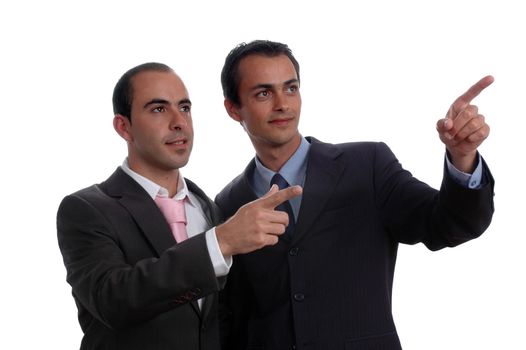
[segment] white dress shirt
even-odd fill
[[[179,200],[188,197],[184,202],[187,219],[186,229],[189,238],[206,231],[205,235],[208,250],[216,276],[219,277],[227,275],[232,264],[232,256],[224,257],[220,249],[215,231],[215,227],[210,228],[203,210],[199,201],[194,194],[189,191],[180,170],[179,171],[179,180],[177,188],[177,192],[173,198]],[[121,169],[139,184],[150,196],[154,200],[157,195],[167,197],[168,195],[168,189],[164,188],[143,176],[135,172],[129,168],[127,159],[125,159],[121,167]]]

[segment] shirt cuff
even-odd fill
[[[215,231],[215,227],[205,232],[206,242],[210,256],[213,266],[216,277],[219,277],[227,275],[232,264],[232,257],[230,256],[224,257],[220,250]]]
[[[457,183],[467,188],[474,189],[478,189],[481,187],[482,175],[482,163],[480,154],[477,153],[477,166],[472,174],[462,172],[455,167],[451,162],[447,153],[446,154],[446,161],[448,173],[453,179]]]

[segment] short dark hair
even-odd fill
[[[299,64],[293,55],[291,50],[286,44],[265,40],[255,40],[248,43],[243,42],[230,51],[226,58],[221,74],[221,81],[224,98],[231,100],[234,104],[239,105],[240,101],[238,91],[240,79],[239,74],[239,64],[242,59],[250,55],[260,55],[270,57],[274,57],[282,54],[287,56],[291,61],[295,69],[299,82],[300,78],[300,69]]]
[[[120,114],[131,120],[131,107],[133,100],[133,85],[131,81],[133,77],[142,72],[148,71],[167,72],[173,72],[173,70],[168,66],[164,64],[155,62],[148,62],[129,69],[126,73],[124,73],[117,83],[114,88],[112,100],[114,114]]]

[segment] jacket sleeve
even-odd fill
[[[76,301],[92,315],[111,328],[120,329],[147,320],[181,305],[215,292],[219,289],[218,280],[215,276],[206,245],[205,235],[201,234],[171,247],[158,256],[154,252],[140,236],[138,228],[132,232],[125,232],[130,225],[134,225],[133,220],[128,220],[125,224],[116,221],[92,202],[79,195],[71,195],[63,199],[57,214],[57,232],[59,245],[67,272],[67,281],[71,285]],[[141,253],[145,256],[132,262],[124,245],[130,243],[118,238],[126,234],[142,240]]]
[[[494,181],[489,169],[483,159],[483,186],[478,189],[470,189],[462,186],[455,182],[448,174],[445,165],[443,180],[439,192],[415,178],[407,171],[403,169],[389,148],[384,143],[379,143],[375,152],[374,177],[376,192],[376,200],[381,214],[382,222],[394,239],[402,243],[413,244],[422,242],[431,250],[437,250],[446,247],[452,247],[478,237],[486,230],[491,221],[494,210],[493,198],[494,194]]]

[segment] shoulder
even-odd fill
[[[102,191],[100,184],[96,184],[77,191],[68,195],[63,198],[58,209],[57,217],[76,217],[79,215],[85,215],[89,212],[101,212],[102,208],[106,208],[116,201]]]
[[[242,186],[242,185],[245,180],[246,176],[245,171],[235,178],[229,183],[217,194],[215,198],[215,202],[225,211],[226,203],[232,202],[233,194],[237,193]]]
[[[116,195],[118,186],[129,186],[128,182],[133,185],[134,180],[132,179],[121,170],[118,168],[107,180],[76,191],[68,195],[63,198],[59,208],[59,212],[64,211],[69,211],[77,209],[80,207],[106,207],[117,201],[115,200],[121,197],[121,195]]]
[[[235,213],[239,207],[247,203],[256,199],[256,196],[250,184],[250,180],[249,179],[255,167],[255,162],[253,159],[241,174],[236,177],[219,192],[215,198],[215,202],[219,206],[226,217],[229,217]]]
[[[333,144],[320,141],[313,137],[307,137],[307,139],[311,144],[311,155],[320,155],[331,156],[356,157],[365,156],[369,157],[374,156],[377,154],[392,154],[391,150],[384,142],[372,141],[359,141]]]

